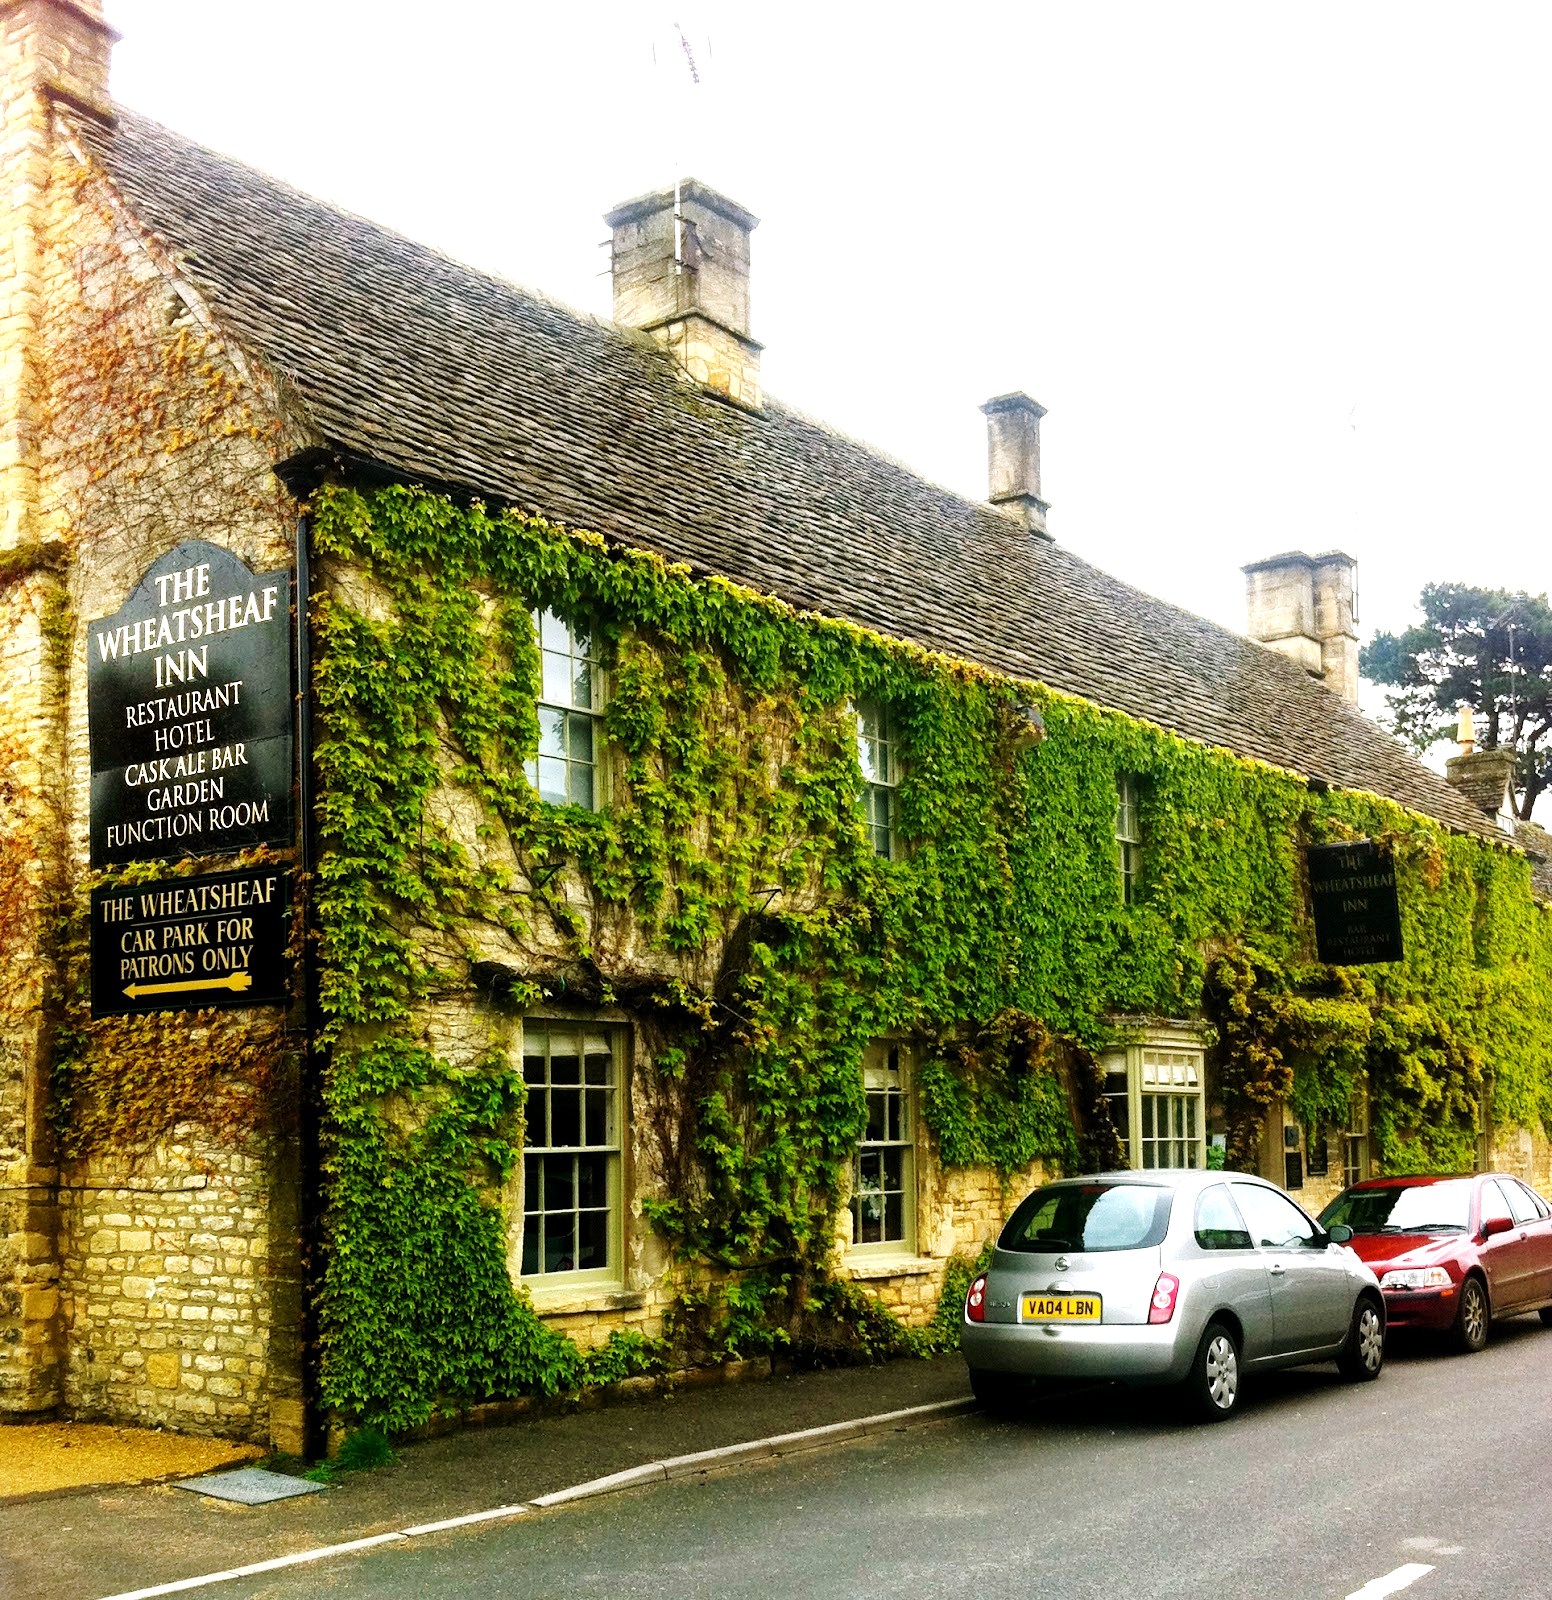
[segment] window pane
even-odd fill
[[[549,1272],[576,1270],[576,1246],[575,1219],[572,1213],[547,1214],[544,1219],[544,1271]]]
[[[590,709],[594,706],[594,670],[592,664],[584,660],[573,662],[570,687],[570,703],[578,707]]]
[[[577,1204],[582,1207],[600,1208],[607,1205],[609,1198],[607,1181],[609,1157],[600,1155],[588,1155],[576,1157]]]
[[[571,631],[567,624],[552,612],[545,610],[539,614],[540,643],[543,649],[569,654],[572,648],[572,638]]]
[[[528,1155],[524,1157],[524,1212],[536,1212],[542,1209],[541,1160],[538,1156]]]
[[[525,1275],[533,1275],[538,1271],[539,1261],[539,1243],[540,1227],[538,1218],[529,1218],[525,1223],[523,1234],[521,1272]]]
[[[573,1147],[581,1144],[582,1122],[581,1091],[569,1089],[551,1089],[551,1146],[555,1148]]]
[[[585,1144],[592,1146],[602,1146],[612,1143],[610,1135],[610,1112],[613,1096],[611,1089],[587,1090],[585,1110]]]
[[[1258,1186],[1237,1182],[1232,1185],[1233,1196],[1248,1226],[1254,1241],[1259,1247],[1290,1248],[1305,1244],[1316,1237],[1314,1224],[1290,1201],[1276,1191]]]
[[[569,1210],[575,1205],[575,1157],[568,1155],[556,1155],[543,1157],[544,1210],[548,1211]]]
[[[530,1147],[544,1147],[549,1144],[548,1127],[548,1105],[546,1092],[541,1088],[530,1090],[525,1106],[525,1112],[527,1128],[526,1141]]]
[[[567,1033],[558,1033],[552,1036],[550,1059],[550,1077],[552,1082],[558,1084],[578,1084],[581,1080],[581,1070],[577,1036]]]
[[[613,1056],[607,1041],[597,1036],[589,1035],[584,1042],[585,1060],[585,1082],[594,1085],[605,1085],[612,1081]]]
[[[1512,1214],[1498,1184],[1492,1181],[1483,1184],[1481,1202],[1481,1219],[1484,1224],[1491,1219],[1502,1217],[1512,1220]]]
[[[866,1098],[866,1126],[863,1138],[870,1143],[877,1143],[885,1137],[885,1117],[884,1096],[880,1093],[867,1093]]]
[[[900,1242],[904,1240],[904,1203],[902,1194],[892,1193],[886,1199],[882,1232],[884,1240]]]
[[[593,718],[589,715],[572,713],[567,716],[568,753],[573,761],[588,762],[593,761]]]
[[[1234,1207],[1226,1185],[1216,1185],[1204,1191],[1198,1203],[1195,1221],[1196,1244],[1205,1249],[1251,1249],[1251,1239]]]
[[[542,654],[541,698],[550,705],[563,707],[575,703],[573,699],[573,680],[576,667],[571,657],[546,650]]]
[[[608,1257],[608,1229],[609,1219],[607,1211],[585,1211],[579,1217],[577,1260],[576,1265],[580,1271],[606,1266]]]
[[[550,756],[541,756],[539,763],[539,776],[538,787],[541,799],[548,804],[562,805],[568,803],[567,764],[563,759]]]
[[[542,1047],[531,1049],[525,1049],[523,1060],[523,1071],[524,1081],[529,1084],[542,1084],[545,1080],[545,1058]]]
[[[898,1147],[884,1149],[881,1153],[882,1159],[882,1185],[888,1191],[899,1192],[903,1186],[904,1160],[904,1150]]]
[[[561,757],[566,754],[565,731],[566,714],[562,711],[543,706],[537,709],[540,735],[539,750],[541,755]]]
[[[590,766],[574,764],[570,767],[570,799],[572,803],[588,809],[595,809],[594,769]]]

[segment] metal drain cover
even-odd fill
[[[258,1468],[246,1468],[207,1475],[177,1482],[172,1486],[219,1499],[246,1505],[255,1505],[320,1492],[324,1485]]]

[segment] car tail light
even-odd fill
[[[1160,1273],[1152,1295],[1148,1320],[1150,1324],[1164,1324],[1172,1320],[1179,1288],[1179,1279],[1167,1273]]]
[[[967,1319],[974,1322],[985,1322],[985,1300],[987,1279],[985,1274],[976,1277],[967,1291],[965,1306],[965,1314]]]

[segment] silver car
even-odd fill
[[[1333,1360],[1350,1381],[1373,1380],[1384,1360],[1385,1308],[1375,1275],[1346,1247],[1350,1228],[1324,1229],[1278,1188],[1253,1176],[1220,1172],[1151,1170],[1107,1173],[1057,1181],[1030,1194],[1014,1212],[997,1241],[990,1265],[971,1285],[965,1301],[961,1345],[975,1394],[988,1407],[1006,1406],[1038,1379],[1100,1378],[1180,1387],[1193,1411],[1206,1419],[1225,1419],[1236,1406],[1243,1375],[1256,1370]]]

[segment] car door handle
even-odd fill
[[[1286,1270],[1284,1265],[1280,1262],[1274,1262],[1269,1265],[1268,1271],[1273,1275],[1283,1275]]]

